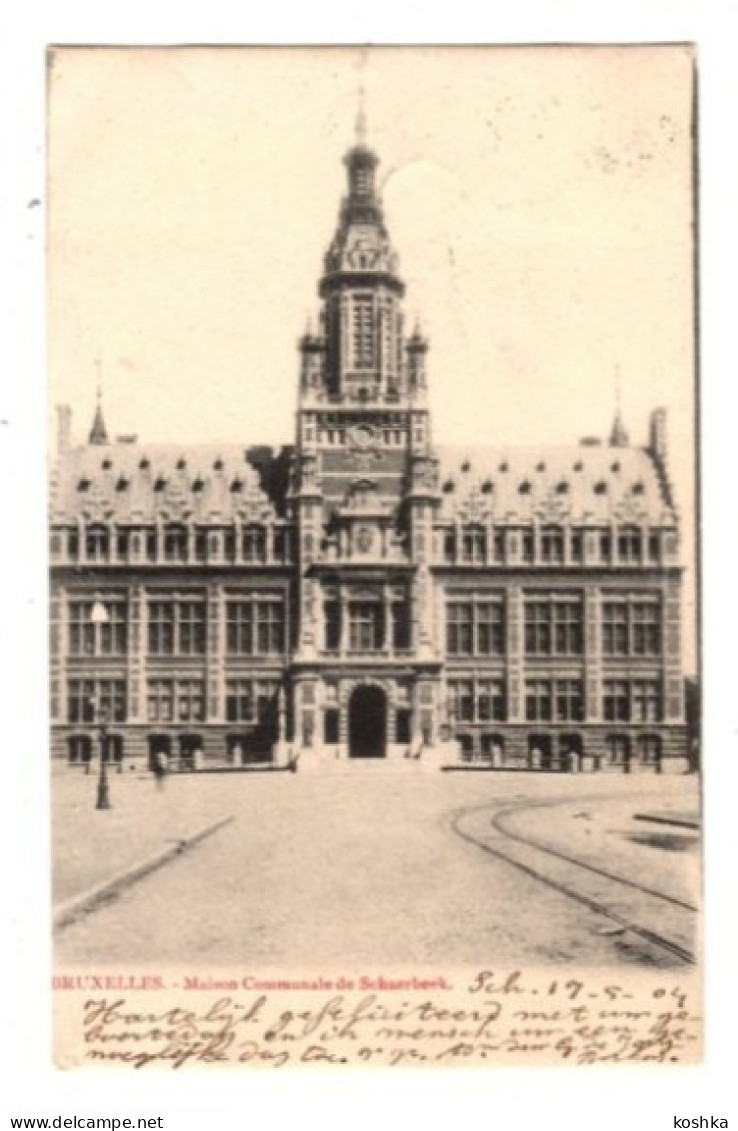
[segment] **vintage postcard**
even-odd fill
[[[689,44],[566,47],[50,48],[48,59],[48,217],[50,454],[50,770],[52,783],[55,1057],[58,1066],[221,1067],[687,1064],[701,1059],[701,826],[696,544],[695,57]]]

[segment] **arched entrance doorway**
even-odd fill
[[[387,706],[385,693],[381,688],[370,685],[356,687],[349,702],[348,722],[349,740],[349,756],[353,758],[380,758],[386,756]]]

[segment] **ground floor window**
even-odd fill
[[[324,718],[324,740],[326,744],[333,745],[339,743],[339,711],[334,708],[325,709]]]
[[[561,763],[561,768],[566,771],[577,772],[581,767],[581,761],[584,751],[584,744],[581,734],[577,733],[561,734],[558,740],[558,746]]]
[[[68,738],[67,744],[68,760],[69,764],[89,764],[92,757],[92,738],[88,735],[73,735]]]
[[[178,736],[178,768],[183,771],[192,771],[197,769],[203,754],[203,741],[201,736],[196,734],[184,734]]]
[[[662,747],[661,740],[658,735],[640,735],[637,741],[638,757],[641,765],[658,767],[661,761]]]
[[[485,732],[481,736],[481,751],[484,758],[498,765],[504,759],[505,741],[503,736],[498,734]]]
[[[396,742],[405,744],[411,742],[412,718],[412,714],[410,710],[406,709],[398,709],[396,716],[396,724],[395,728],[396,736]]]
[[[468,733],[462,733],[458,738],[461,754],[462,761],[470,761],[473,759],[474,747],[474,742],[473,735]]]
[[[272,755],[272,749],[271,742],[265,742],[256,727],[243,732],[226,735],[226,748],[228,761],[231,765],[238,766],[270,762]]]
[[[105,741],[105,755],[106,761],[117,766],[119,772],[122,767],[124,755],[124,739],[122,735],[114,734],[107,734]]]
[[[612,734],[605,737],[605,760],[607,765],[614,766],[625,767],[628,763],[630,755],[630,741],[627,735]]]
[[[165,759],[168,765],[171,755],[172,743],[171,736],[163,734],[150,734],[148,740],[148,768],[153,771],[160,763],[161,758]]]

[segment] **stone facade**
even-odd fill
[[[100,404],[86,446],[71,447],[69,409],[59,409],[59,454],[52,485],[51,712],[54,756],[84,763],[95,751],[98,722],[106,720],[108,755],[123,764],[164,751],[181,768],[296,764],[322,769],[348,758],[540,770],[686,769],[686,749],[681,664],[679,531],[668,477],[664,411],[653,412],[648,446],[633,447],[618,412],[609,440],[556,448],[437,449],[432,440],[426,374],[428,343],[418,327],[407,333],[402,306],[404,291],[375,184],[377,156],[361,141],[347,153],[348,189],[319,284],[321,319],[301,337],[297,441],[281,450],[224,446],[145,446],[130,438],[110,444]]]

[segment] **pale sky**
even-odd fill
[[[51,71],[49,117],[50,401],[73,405],[77,440],[84,439],[93,412],[97,357],[101,358],[106,418],[111,433],[135,432],[148,441],[292,442],[298,365],[296,341],[317,301],[316,286],[345,184],[342,157],[352,140],[360,76],[364,74],[369,140],[379,156],[386,219],[407,286],[406,311],[419,316],[431,343],[429,361],[434,437],[438,443],[562,444],[610,431],[619,372],[624,416],[634,443],[645,443],[648,412],[658,404],[668,407],[672,473],[685,523],[686,557],[693,555],[694,373],[691,110],[691,55],[687,47],[401,48],[86,49],[58,51]]]

